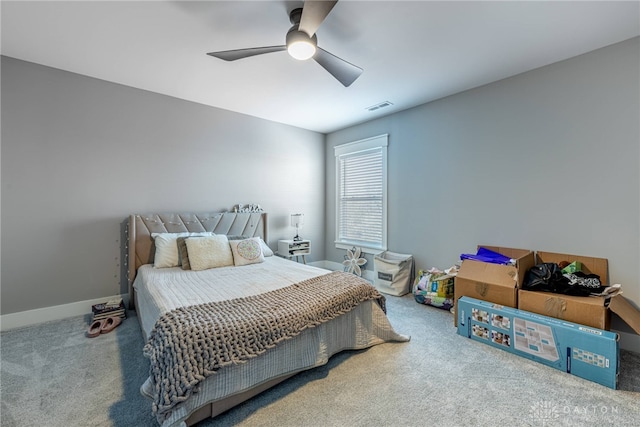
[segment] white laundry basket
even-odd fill
[[[386,251],[374,256],[374,286],[381,292],[396,296],[401,296],[410,292],[415,273],[413,255],[395,253]]]

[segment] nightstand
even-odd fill
[[[310,240],[301,240],[297,241],[291,240],[278,240],[278,255],[287,258],[291,259],[296,256],[296,261],[298,261],[298,257],[302,256],[303,263],[306,264],[306,255],[310,255]]]

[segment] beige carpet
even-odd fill
[[[411,295],[387,298],[389,317],[397,332],[412,335],[411,342],[383,344],[364,351],[345,352],[333,357],[327,366],[302,373],[213,420],[203,421],[200,426],[465,426],[640,426],[640,354],[621,351],[621,390],[613,390],[456,335],[451,314],[442,310],[417,304]],[[0,391],[1,403],[1,426],[154,426],[150,405],[137,391],[149,369],[141,351],[143,344],[135,313],[129,313],[129,318],[112,333],[92,339],[84,338],[88,317],[77,317],[3,333],[0,337],[1,355]]]

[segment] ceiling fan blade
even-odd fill
[[[223,51],[206,53],[208,55],[222,59],[228,61],[232,61],[258,55],[280,51],[286,50],[286,45],[280,46],[274,46],[242,49]]]
[[[318,47],[313,59],[324,68],[346,87],[350,86],[362,73],[363,69],[352,64]]]
[[[320,26],[337,2],[338,1],[325,1],[321,0],[319,1],[305,1],[299,26],[299,30],[303,31],[311,37],[314,35]]]

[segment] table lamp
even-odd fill
[[[296,228],[296,235],[293,239],[294,241],[298,241],[302,240],[299,235],[299,229],[301,229],[303,225],[304,221],[304,214],[298,214],[291,214],[291,226]]]

